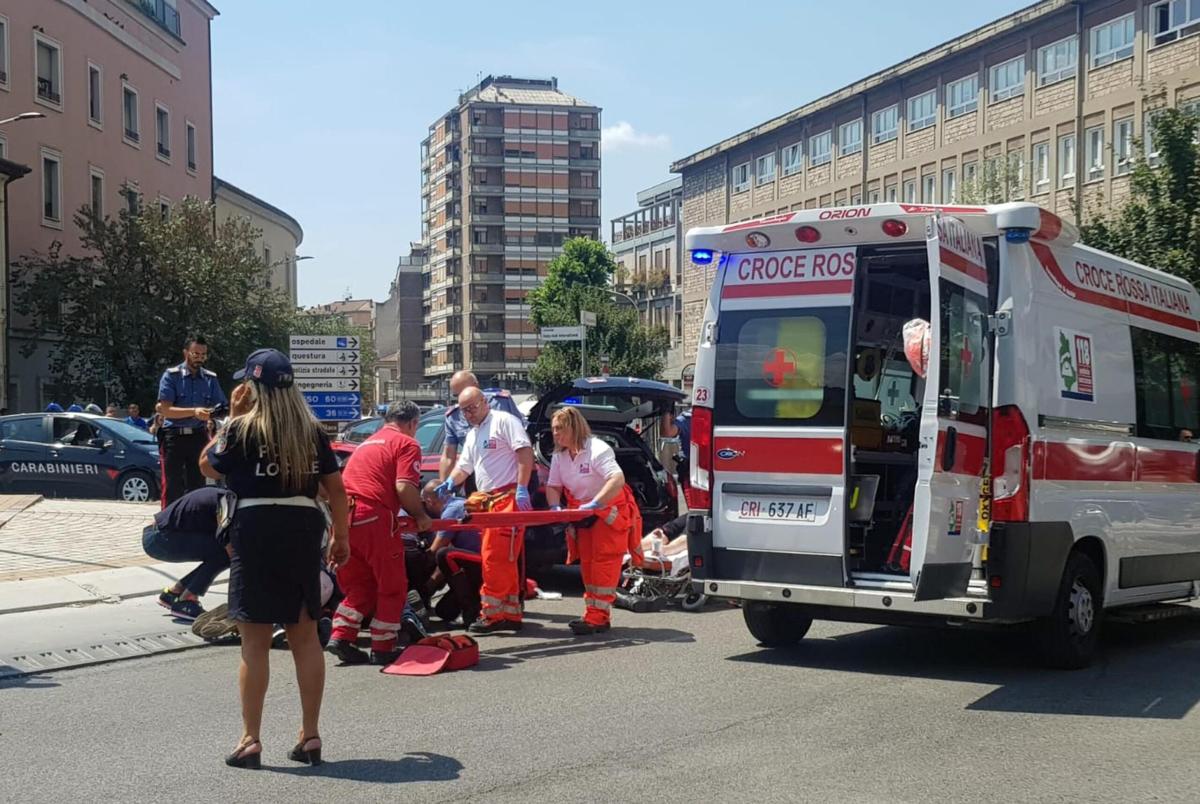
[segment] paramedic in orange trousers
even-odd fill
[[[337,578],[345,596],[335,612],[333,636],[325,649],[347,664],[364,664],[369,658],[355,645],[364,617],[371,616],[371,664],[388,666],[398,657],[397,640],[407,596],[404,540],[395,528],[401,507],[415,519],[418,531],[428,530],[431,524],[420,498],[421,445],[413,438],[420,419],[420,408],[409,400],[388,405],[384,426],[355,450],[341,473],[351,504],[349,538],[350,560],[338,570]]]
[[[568,507],[596,511],[596,516],[575,526],[575,537],[568,536],[568,564],[576,554],[580,560],[584,586],[585,614],[583,619],[570,622],[569,627],[577,636],[609,631],[612,608],[625,554],[630,553],[635,564],[641,564],[641,538],[642,522],[639,509],[610,446],[591,434],[589,425],[576,408],[564,407],[553,415],[551,425],[555,445],[546,492],[547,500],[553,510],[560,507],[561,496],[565,491]]]
[[[466,437],[457,465],[436,489],[442,499],[473,474],[478,491],[468,499],[468,511],[532,511],[528,485],[533,468],[531,442],[519,419],[502,411],[491,410],[482,390],[470,386],[459,395],[458,404],[471,427]],[[481,550],[483,582],[481,590],[481,616],[469,629],[475,633],[519,630],[522,622],[519,561],[523,545],[524,527],[483,528]]]

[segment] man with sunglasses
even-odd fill
[[[199,468],[200,456],[209,439],[209,422],[214,408],[228,403],[215,373],[203,367],[208,357],[208,345],[202,337],[191,336],[185,341],[182,362],[165,370],[160,379],[156,412],[162,416],[164,422],[158,432],[162,467],[162,504],[164,508],[188,492],[204,486],[206,482]]]

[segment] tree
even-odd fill
[[[534,326],[578,326],[580,310],[589,310],[597,314],[597,325],[587,331],[588,364],[583,373],[589,376],[598,366],[598,357],[603,354],[610,357],[610,370],[616,374],[652,378],[662,371],[668,340],[667,332],[642,326],[638,312],[630,307],[618,305],[608,291],[616,271],[616,262],[603,244],[588,238],[573,238],[565,243],[561,254],[550,262],[547,275],[542,285],[529,294]],[[576,342],[546,343],[530,373],[530,379],[540,391],[579,377],[581,365],[580,346]]]
[[[260,233],[247,222],[233,219],[214,227],[213,205],[187,198],[164,219],[156,209],[101,218],[85,206],[74,217],[81,236],[79,256],[65,255],[58,242],[46,253],[36,253],[13,260],[13,308],[27,319],[32,330],[52,336],[50,368],[62,394],[76,398],[144,401],[156,399],[158,379],[163,369],[179,361],[185,336],[196,333],[210,340],[210,367],[226,382],[253,349],[268,346],[287,350],[287,336],[297,316],[287,296],[266,288],[266,268],[254,244]]]
[[[1131,196],[1119,209],[1106,213],[1094,208],[1089,222],[1081,227],[1081,239],[1086,244],[1177,275],[1195,284],[1200,278],[1200,151],[1195,140],[1200,117],[1175,109],[1162,109],[1153,115],[1153,135],[1159,165],[1151,166],[1137,146],[1130,188]]]

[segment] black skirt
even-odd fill
[[[326,525],[324,516],[319,509],[291,506],[256,506],[237,511],[230,528],[230,540],[233,550],[231,562],[228,603],[230,617],[239,622],[293,624],[299,622],[301,610],[306,610],[313,620],[320,616],[320,566],[323,559],[321,545]]]

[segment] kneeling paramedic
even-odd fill
[[[421,416],[417,404],[404,400],[387,407],[384,426],[356,449],[343,469],[343,478],[351,503],[349,539],[351,553],[349,561],[338,570],[337,580],[345,595],[335,614],[333,635],[326,649],[347,664],[364,664],[369,658],[354,645],[365,617],[371,616],[371,664],[389,665],[398,656],[397,641],[407,596],[404,541],[396,526],[401,508],[415,519],[419,531],[429,529],[431,521],[420,500],[420,445],[413,437]]]
[[[580,561],[584,585],[585,614],[583,619],[570,622],[569,626],[575,634],[584,635],[607,631],[610,627],[611,612],[625,554],[629,552],[635,563],[641,563],[641,516],[636,501],[627,485],[610,446],[591,434],[589,425],[576,408],[564,407],[553,415],[551,422],[555,446],[546,492],[547,500],[552,508],[559,508],[564,491],[569,508],[597,511],[595,516],[574,526],[574,537],[568,532],[568,564],[577,555]]]
[[[436,490],[443,499],[473,474],[478,491],[468,497],[467,510],[472,513],[485,512],[530,511],[532,507],[528,486],[533,467],[531,442],[519,419],[507,413],[490,409],[484,395],[478,387],[469,387],[459,395],[459,406],[471,427],[466,437],[457,465]],[[475,633],[487,633],[504,630],[519,630],[522,622],[520,561],[524,534],[524,527],[483,528],[481,548],[483,582],[481,590],[481,616],[468,629]]]

